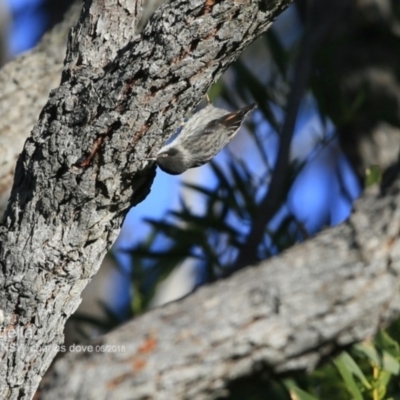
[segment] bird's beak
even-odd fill
[[[147,161],[156,161],[156,158],[152,157],[153,158],[145,158],[142,160]]]

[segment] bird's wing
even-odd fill
[[[204,134],[209,134],[214,132],[218,129],[223,128],[228,132],[228,136],[231,136],[239,129],[245,118],[251,111],[253,111],[256,106],[254,103],[250,105],[242,108],[234,112],[225,115],[208,123],[204,130]]]

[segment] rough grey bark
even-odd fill
[[[3,216],[11,190],[13,180],[16,161],[23,148],[23,144],[37,121],[40,112],[47,101],[50,90],[57,87],[60,82],[67,41],[67,36],[70,29],[77,22],[82,5],[82,0],[77,0],[65,16],[64,20],[48,33],[44,37],[35,49],[26,53],[9,63],[0,70],[0,217]],[[138,28],[140,31],[150,16],[164,0],[145,0],[143,6],[143,16],[140,21]],[[0,22],[1,28],[5,27],[5,23]]]
[[[68,398],[87,400],[154,399],[220,399],[229,393],[229,388],[236,381],[253,375],[266,378],[270,375],[310,369],[332,352],[355,342],[370,338],[382,327],[400,316],[400,180],[384,197],[373,193],[366,193],[358,203],[350,220],[337,227],[328,230],[272,259],[262,262],[256,267],[243,270],[226,280],[204,287],[185,299],[151,311],[117,330],[89,344],[92,348],[69,354],[57,360],[43,386],[43,399]]]
[[[62,343],[64,322],[79,304],[81,292],[96,271],[116,237],[129,207],[143,200],[149,192],[156,168],[141,161],[155,150],[178,126],[184,113],[199,102],[208,88],[249,43],[266,30],[291,0],[270,1],[228,0],[221,2],[214,0],[176,0],[163,4],[155,13],[140,35],[134,35],[134,27],[140,17],[141,2],[108,0],[99,2],[87,0],[76,29],[71,32],[61,86],[53,92],[27,142],[17,164],[11,197],[0,232],[0,313],[2,328],[0,355],[0,398],[32,398],[41,377],[57,352],[57,345]]]
[[[40,43],[33,51],[26,53],[4,66],[0,71],[0,218],[3,214],[11,191],[14,174],[15,165],[18,157],[22,150],[24,142],[36,122],[40,112],[47,100],[50,90],[58,86],[60,82],[62,66],[65,55],[68,31],[72,25],[76,23],[81,7],[81,2],[77,2],[66,15],[65,19],[43,38]]]

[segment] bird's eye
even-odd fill
[[[162,155],[164,158],[169,156],[168,153],[165,153]]]

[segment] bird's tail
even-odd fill
[[[222,124],[230,133],[232,135],[239,129],[241,125],[249,114],[256,108],[257,104],[253,102],[253,104],[244,107],[238,110],[228,114],[218,119],[218,122]]]

